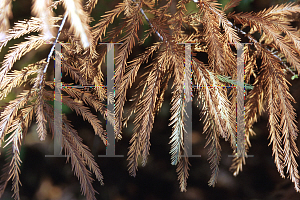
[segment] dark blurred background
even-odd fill
[[[255,156],[246,160],[246,165],[238,176],[234,177],[229,170],[232,158],[228,157],[232,152],[228,142],[221,140],[222,152],[222,157],[217,185],[213,188],[207,185],[211,174],[210,166],[207,160],[207,148],[204,148],[206,136],[202,134],[202,124],[199,120],[199,112],[195,102],[193,109],[193,153],[202,157],[200,158],[190,158],[191,168],[188,181],[187,192],[180,193],[176,171],[176,167],[170,164],[170,152],[169,138],[171,134],[171,127],[169,127],[171,90],[169,88],[166,94],[165,101],[160,113],[156,116],[153,130],[151,136],[151,149],[147,165],[139,168],[136,178],[128,175],[126,157],[133,128],[132,119],[123,132],[123,140],[116,142],[116,154],[124,155],[124,158],[97,158],[101,154],[105,155],[105,147],[99,138],[95,136],[90,125],[68,109],[64,107],[63,111],[73,123],[79,134],[90,148],[103,173],[105,185],[101,187],[99,182],[94,182],[94,187],[100,193],[95,196],[100,200],[158,200],[163,199],[186,200],[218,199],[227,200],[264,200],[292,200],[300,199],[300,194],[296,193],[290,180],[281,178],[273,161],[271,145],[269,146],[267,123],[269,117],[264,114],[253,128],[257,135],[251,138],[252,146],[248,154]],[[53,142],[49,133],[46,141],[40,142],[36,132],[36,124],[34,120],[23,142],[21,153],[22,164],[20,177],[22,184],[20,190],[21,200],[75,200],[86,199],[81,195],[79,182],[71,169],[70,163],[66,163],[66,158],[45,158],[45,154],[53,154]],[[276,4],[288,2],[277,0],[243,0],[240,6],[234,10],[239,11],[258,11]],[[30,18],[31,0],[18,0],[13,2],[13,13],[14,17],[11,21],[11,26],[16,21]],[[50,46],[46,46],[37,51],[32,51],[15,64],[15,68],[18,69],[44,58],[49,54]],[[94,25],[105,12],[110,10],[121,1],[101,0],[91,14],[95,20]],[[296,101],[300,103],[300,97],[299,93],[300,83],[299,79],[291,80],[289,75],[288,79],[292,85],[290,89]],[[142,52],[148,46],[158,38],[152,36],[143,46],[134,48],[132,58]],[[18,39],[7,45],[0,54],[1,62],[9,47],[24,40]],[[1,199],[6,200],[11,199],[11,181]],[[15,97],[21,90],[17,89],[4,101],[0,101],[1,105]],[[146,23],[141,29],[140,34],[149,27]],[[293,104],[298,114],[300,110],[299,104]],[[60,5],[56,14],[63,14],[63,10]],[[188,9],[192,9],[196,6],[191,2]],[[1,168],[4,161],[3,155],[0,158]],[[228,0],[219,1],[224,5]],[[52,75],[49,67],[50,80]],[[132,89],[128,96],[133,94]],[[296,158],[299,164],[300,159]],[[294,17],[299,19],[299,15]],[[297,142],[299,148],[299,138]]]

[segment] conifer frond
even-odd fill
[[[134,96],[128,100],[133,102],[127,113],[127,115],[125,119],[124,118],[123,126],[127,127],[127,123],[134,112],[135,113],[136,113],[137,107],[138,104],[144,94],[144,93],[146,89],[147,83],[146,85],[146,81],[144,78],[143,82],[142,80],[138,86],[137,85],[136,91],[134,95]],[[146,75],[145,73],[144,75]]]
[[[149,23],[151,24],[152,30],[151,28],[151,33],[156,33],[160,39],[161,40],[165,42],[171,43],[169,42],[174,42],[171,35],[170,36],[169,27],[167,26],[169,19],[170,21],[170,16],[165,17],[165,13],[153,12],[154,15],[155,13],[155,18],[149,19]],[[167,3],[166,7],[168,5]],[[151,13],[150,10],[149,12]],[[169,2],[171,2],[170,0]]]
[[[69,21],[71,25],[71,30],[75,32],[75,36],[76,38],[80,37],[84,50],[85,49],[90,46],[91,40],[91,33],[89,29],[90,29],[88,25],[88,16],[83,9],[82,5],[80,0],[64,0],[64,6],[67,13],[68,11],[69,17]]]
[[[74,144],[75,144],[77,149],[84,160],[86,164],[89,168],[95,175],[97,179],[100,183],[101,185],[105,184],[103,182],[103,176],[100,170],[98,165],[95,161],[92,154],[91,153],[89,148],[84,143],[83,145],[82,139],[78,134],[76,130],[72,128],[71,124],[66,120],[68,119],[64,119],[64,123],[66,131],[70,134],[70,136],[73,140]]]
[[[116,8],[110,11],[106,12],[106,15],[102,16],[103,18],[97,24],[93,26],[93,29],[92,33],[94,40],[93,39],[94,43],[96,43],[100,40],[101,42],[102,40],[102,35],[105,35],[105,32],[107,28],[110,23],[113,23],[114,19],[120,15],[124,10],[126,5],[123,3],[119,3],[116,7]],[[92,46],[96,46],[97,45],[93,44]]]
[[[210,179],[208,183],[209,185],[214,187],[217,182],[217,179],[219,171],[219,163],[221,159],[221,147],[219,143],[219,139],[220,135],[218,131],[214,120],[212,119],[208,104],[207,103],[204,95],[202,91],[198,89],[198,99],[201,106],[202,114],[201,112],[201,117],[204,124],[203,133],[205,133],[208,135],[206,136],[207,140],[205,146],[206,148],[209,144],[211,146],[208,150],[208,159],[212,170],[212,174]]]
[[[104,88],[100,87],[96,87],[95,90],[96,93],[99,99],[99,100],[103,100],[107,98],[106,94],[107,94],[106,90]],[[102,77],[98,74],[98,75],[94,77],[93,84],[96,85],[103,85],[103,82],[101,80]]]
[[[5,57],[0,70],[0,82],[2,82],[4,78],[7,74],[10,69],[12,68],[14,63],[27,53],[33,49],[37,50],[40,46],[44,44],[45,42],[44,38],[41,36],[29,36],[27,39],[30,41],[23,42],[13,47],[13,49],[9,51],[9,53],[5,55]]]
[[[11,137],[11,141],[8,141],[8,143],[12,142],[12,159],[10,163],[9,179],[13,180],[12,181],[12,185],[13,195],[12,197],[16,200],[18,200],[20,199],[19,190],[19,184],[21,184],[19,177],[20,170],[19,167],[21,164],[21,160],[19,156],[20,155],[19,148],[19,147],[21,144],[20,139],[21,141],[22,135],[22,129],[21,124],[19,121],[15,121],[15,123],[13,123],[11,127],[12,127],[10,131],[13,131],[10,137]]]
[[[204,30],[206,37],[205,39],[208,47],[209,65],[217,72],[221,72],[227,74],[232,74],[232,67],[234,63],[234,56],[230,47],[228,43],[236,43],[240,41],[240,39],[237,35],[237,31],[232,28],[232,23],[225,17],[225,13],[219,9],[218,4],[213,2],[201,3],[200,7],[203,14],[202,20],[199,21],[204,24]],[[221,23],[226,33],[222,35],[220,27]]]
[[[181,192],[186,191],[187,181],[189,175],[188,172],[190,163],[189,162],[187,153],[184,148],[184,133],[186,132],[185,128],[185,121],[190,117],[186,115],[185,108],[187,98],[186,98],[184,94],[183,83],[182,76],[183,78],[183,68],[178,66],[174,68],[175,71],[180,70],[182,71],[175,73],[175,79],[180,79],[175,81],[175,88],[173,92],[172,103],[171,101],[172,106],[170,110],[171,112],[171,116],[169,126],[173,125],[172,126],[172,134],[170,137],[171,151],[170,149],[171,159],[171,165],[177,165],[176,172],[177,172]]]
[[[45,59],[42,60],[36,63],[28,65],[29,66],[25,67],[21,70],[15,70],[11,72],[7,73],[7,75],[4,79],[0,84],[0,89],[1,91],[0,96],[0,100],[4,99],[12,90],[12,89],[17,87],[20,86],[27,81],[28,77],[34,74],[38,73],[40,66],[43,66],[45,63]]]
[[[30,125],[33,114],[33,106],[31,105],[26,108],[22,109],[22,110],[16,119],[14,120],[9,128],[8,132],[10,132],[10,136],[5,141],[6,145],[2,148],[4,148],[9,145],[11,145],[11,159],[10,164],[6,166],[8,168],[6,168],[8,172],[6,179],[7,178],[6,182],[2,183],[0,187],[0,196],[3,192],[2,188],[6,185],[9,180],[12,180],[12,187],[13,193],[12,197],[16,200],[20,200],[19,189],[19,185],[21,185],[20,179],[19,177],[21,161],[20,156],[20,150],[21,142],[23,138],[23,135],[25,135],[29,126]]]
[[[34,96],[36,96],[36,91],[32,90],[34,91],[24,91],[14,100],[9,103],[1,113],[0,118],[0,146],[2,142],[4,138],[4,137],[7,133],[14,120],[14,116],[15,118],[17,115],[18,110],[22,108],[28,101],[28,100]]]
[[[76,83],[80,83],[82,85],[88,85],[88,83],[81,71],[77,68],[75,68],[75,67],[71,65],[67,62],[63,60],[62,63],[62,69],[65,73],[66,71],[66,75],[70,75],[70,76],[74,81]]]
[[[0,41],[4,39],[6,35],[5,33],[9,28],[10,27],[9,18],[12,18],[13,15],[11,7],[12,7],[12,3],[11,0],[4,0],[0,2],[0,11],[1,9],[0,18],[0,25],[1,23],[0,30]]]
[[[86,169],[84,160],[81,156],[80,152],[76,147],[74,143],[74,137],[70,137],[74,135],[75,134],[71,135],[70,133],[71,131],[71,127],[70,127],[65,120],[63,124],[64,125],[63,134],[63,139],[62,143],[66,153],[64,154],[72,156],[71,157],[71,161],[72,169],[79,180],[81,185],[81,192],[85,195],[87,199],[96,200],[95,195],[95,191],[92,185],[93,178],[92,180],[91,176],[91,172],[90,171]]]
[[[66,72],[73,79],[75,83],[78,82],[82,85],[92,85],[103,86],[103,74],[101,70],[101,65],[104,59],[106,52],[102,48],[100,53],[95,51],[99,49],[91,50],[95,48],[93,42],[91,47],[85,51],[84,51],[83,55],[81,54],[82,50],[79,45],[76,44],[73,37],[69,37],[69,42],[70,40],[71,45],[63,45],[66,50],[65,58],[62,62],[63,65],[62,70]],[[98,96],[99,100],[103,101],[107,98],[105,89],[102,87],[96,87],[92,89]]]
[[[217,78],[210,72],[205,69],[202,63],[198,59],[193,58],[193,66],[195,82],[197,83],[198,93],[198,98],[203,110],[204,119],[203,121],[205,126],[203,132],[207,133],[207,141],[205,147],[211,145],[208,151],[209,158],[211,165],[212,175],[208,185],[213,186],[216,184],[218,172],[219,170],[218,166],[220,161],[220,155],[221,147],[219,143],[219,137],[221,136],[227,140],[231,138],[231,146],[235,145],[236,141],[235,138],[235,134],[233,130],[234,124],[233,116],[230,115],[230,103],[227,98],[224,89],[220,87],[209,88],[210,85],[221,85]]]
[[[277,58],[273,56],[270,52],[261,49],[262,65],[263,67],[261,72],[263,77],[264,83],[266,87],[265,97],[267,100],[269,116],[270,141],[273,145],[273,153],[275,160],[276,166],[282,177],[284,177],[283,172],[283,168],[287,167],[286,172],[294,184],[296,191],[300,191],[299,182],[298,165],[295,156],[299,156],[299,152],[295,142],[297,138],[298,133],[298,129],[296,125],[296,114],[291,104],[294,100],[290,93],[288,91],[287,81],[284,76],[284,73],[279,63]],[[283,148],[280,146],[283,140]]]
[[[245,140],[245,157],[235,157],[229,170],[232,171],[234,176],[237,176],[242,169],[242,164],[246,164],[245,159],[247,156],[247,152],[251,146],[250,140],[250,136],[256,135],[252,128],[253,124],[255,123],[264,110],[263,105],[263,91],[261,81],[262,80],[260,76],[257,77],[254,72],[256,64],[257,55],[254,52],[251,57],[249,53],[250,49],[246,44],[244,52],[246,61],[245,72],[245,82],[250,82],[250,76],[252,75],[257,79],[253,85],[253,89],[249,91],[246,97],[245,106],[245,134],[244,132]],[[231,110],[235,112],[235,107]],[[234,98],[237,95],[233,95]],[[235,156],[235,151],[234,154]]]
[[[268,9],[264,9],[264,10],[260,12],[265,14],[263,15],[266,17],[275,17],[273,16],[279,17],[279,18],[283,16],[290,15],[293,13],[299,13],[300,11],[300,6],[295,4],[294,2],[289,2],[289,3],[278,5],[273,6]]]
[[[217,179],[219,171],[219,165],[221,158],[221,147],[219,141],[219,135],[217,130],[215,130],[214,126],[214,122],[210,119],[208,118],[204,120],[205,125],[203,131],[207,133],[207,141],[205,145],[206,148],[210,143],[210,147],[208,150],[208,154],[209,158],[208,159],[212,170],[212,174],[210,179],[208,183],[209,185],[214,187],[217,182]]]
[[[23,36],[32,32],[38,32],[43,29],[43,26],[41,26],[42,22],[39,18],[33,17],[32,16],[29,20],[27,19],[23,20],[25,21],[19,20],[21,21],[16,22],[13,28],[8,30],[8,33],[4,40],[0,40],[0,52],[4,46],[6,46],[8,41],[19,38],[22,36]],[[54,17],[50,19],[49,19],[51,24],[54,24],[60,20],[62,19],[59,17]],[[53,27],[57,27],[57,25],[53,25]]]
[[[224,89],[220,87],[211,88],[208,86],[218,85],[222,85],[219,81],[213,74],[213,73],[208,71],[200,61],[193,57],[193,64],[194,76],[197,87],[200,93],[202,93],[205,99],[205,104],[209,110],[210,115],[214,121],[216,128],[221,136],[227,140],[231,137],[233,137],[232,129],[233,117],[229,113],[230,103],[225,93]]]
[[[81,104],[66,96],[62,96],[62,103],[68,106],[71,110],[75,110],[77,115],[81,115],[83,118],[83,119],[88,121],[92,126],[95,132],[95,134],[99,136],[106,145],[106,134],[102,128],[100,120],[93,114],[90,111],[87,107]],[[54,100],[54,96],[52,92],[48,91],[44,91],[44,94],[47,99]]]
[[[178,178],[180,185],[180,191],[182,192],[186,192],[187,182],[187,178],[188,180],[189,172],[188,174],[190,164],[188,160],[188,155],[184,154],[186,155],[184,157],[180,157],[179,164],[178,162],[176,171],[178,174]]]
[[[179,160],[180,156],[183,155],[182,150],[184,143],[184,139],[185,125],[184,121],[187,120],[185,109],[187,102],[188,96],[192,93],[189,91],[184,91],[184,85],[187,86],[186,79],[189,80],[185,75],[185,67],[181,67],[184,65],[183,58],[178,57],[176,62],[172,63],[173,67],[172,67],[174,75],[174,84],[173,82],[174,89],[171,101],[171,110],[170,108],[171,116],[169,126],[173,125],[172,126],[172,133],[169,144],[171,144],[171,148],[170,152],[171,156],[171,165],[177,165]]]
[[[153,126],[154,120],[155,105],[161,80],[161,72],[164,66],[168,66],[168,57],[169,55],[165,52],[158,58],[154,64],[153,62],[153,67],[146,80],[147,87],[137,106],[137,112],[136,116],[134,120],[135,127],[134,128],[134,133],[130,141],[130,146],[127,160],[129,160],[128,166],[130,175],[135,176],[137,171],[138,161],[139,156],[142,156],[143,160],[142,159],[142,164],[144,167],[147,161],[147,156],[149,155],[150,145],[150,134]]]
[[[116,92],[118,94],[120,93],[119,88],[121,86],[121,82],[123,78],[125,71],[127,67],[127,59],[131,52],[133,47],[135,44],[135,39],[138,39],[137,31],[139,28],[139,24],[142,24],[141,19],[140,13],[137,11],[139,11],[140,5],[136,6],[138,7],[134,7],[134,11],[131,17],[126,21],[127,25],[126,30],[125,29],[126,34],[121,40],[122,44],[119,48],[119,54],[116,58],[115,78]],[[122,125],[122,110],[119,109],[121,108],[117,108],[116,116],[117,122],[115,126],[116,131],[115,134],[118,135],[121,133]],[[123,104],[124,105],[122,102],[123,99],[121,97],[120,102],[117,102],[118,106]]]
[[[172,126],[172,135],[170,136],[170,140],[169,144],[171,144],[171,148],[170,152],[171,156],[171,164],[173,165],[177,165],[180,159],[181,154],[182,156],[182,151],[184,140],[183,141],[184,135],[184,130],[185,132],[184,125],[184,118],[185,120],[184,114],[185,112],[184,107],[184,101],[183,88],[181,88],[181,90],[176,89],[173,93],[171,112],[171,116],[169,126]]]
[[[179,37],[183,35],[181,35],[182,32],[181,27],[182,27],[184,22],[186,22],[185,15],[187,11],[185,4],[189,1],[183,0],[181,0],[177,3],[176,7],[177,9],[175,15],[174,13],[174,18],[170,20],[171,25],[170,28],[170,29],[174,31],[173,33],[175,36],[178,41],[179,39]],[[183,41],[187,41],[189,40],[185,40]]]
[[[41,140],[45,140],[45,138],[47,134],[46,127],[46,123],[47,123],[46,119],[44,115],[44,102],[43,95],[44,89],[41,89],[38,93],[38,95],[35,104],[36,104],[35,107],[36,107],[35,110],[37,122],[37,132],[40,139]]]
[[[135,80],[138,71],[140,67],[143,63],[147,62],[149,58],[154,52],[158,50],[161,44],[162,43],[157,43],[151,47],[146,51],[138,57],[132,61],[127,63],[132,63],[127,66],[126,72],[122,78],[121,85],[120,85],[118,90],[116,90],[115,114],[116,118],[121,119],[120,123],[122,123],[123,117],[123,109],[126,99],[126,97],[127,89],[130,88]],[[133,111],[129,114],[128,118],[130,117]],[[118,126],[122,127],[121,125]]]
[[[106,105],[105,105],[100,101],[99,101],[95,95],[93,95],[89,92],[83,91],[79,89],[73,88],[64,87],[63,89],[62,87],[62,91],[66,92],[67,94],[76,99],[78,99],[82,101],[86,104],[94,108],[97,112],[100,111],[100,112],[105,119],[106,119],[106,111],[107,113]],[[112,122],[112,118],[110,121]]]
[[[62,135],[62,145],[65,150],[65,155],[70,156],[71,160],[72,170],[78,178],[80,182],[81,188],[81,192],[88,198],[86,199],[96,200],[95,195],[96,191],[94,189],[92,185],[93,179],[91,176],[91,172],[85,166],[88,165],[95,175],[98,180],[102,183],[103,178],[101,173],[96,163],[95,164],[93,158],[90,154],[89,149],[82,143],[82,139],[78,135],[76,130],[72,128],[72,126],[63,114],[62,120],[63,124]],[[47,103],[45,103],[45,113],[44,113],[48,120],[50,127],[54,128],[54,119],[53,112],[48,112],[53,110],[53,107]],[[49,129],[53,131],[52,132],[54,135],[53,129]],[[67,161],[70,159],[67,157]]]
[[[205,29],[206,38],[208,49],[209,63],[211,68],[215,71],[220,73],[224,71],[225,69],[225,60],[223,48],[222,49],[223,43],[223,35],[221,34],[219,26],[216,20],[213,20],[213,14],[212,16],[210,12],[204,12],[203,17],[204,31]]]
[[[162,79],[161,88],[158,95],[158,99],[156,103],[155,110],[157,114],[160,110],[163,104],[164,100],[165,93],[168,88],[168,84],[171,78],[172,74],[173,73],[168,73],[168,75],[166,76],[162,76],[164,77],[163,81]]]
[[[53,16],[52,10],[49,9],[50,3],[51,5],[52,0],[34,0],[33,3],[32,10],[32,14],[41,19],[43,23],[43,32],[44,38],[46,41],[51,39],[54,38],[53,33],[52,25],[50,20]]]
[[[226,94],[227,90],[225,88],[221,87],[217,87],[217,88],[215,91],[216,98],[218,102],[218,109],[223,120],[223,121],[225,128],[226,126],[225,131],[223,136],[223,132],[220,132],[221,136],[227,140],[230,138],[231,138],[231,146],[232,144],[232,147],[235,142],[235,134],[233,130],[234,130],[234,116],[230,111],[231,103],[228,99]],[[216,78],[217,77],[210,72],[209,71],[210,79],[212,85],[221,85],[221,82]]]
[[[84,6],[84,9],[87,10],[88,13],[91,13],[92,9],[95,8],[95,7],[98,2],[98,0],[88,0]]]
[[[257,57],[257,53],[252,51],[250,47],[250,45],[245,45],[244,51],[245,69],[245,76],[244,80],[247,85],[248,83],[249,85],[251,76],[253,76],[255,79],[257,76],[255,72],[257,68],[257,63],[256,61]]]
[[[203,1],[199,2],[200,6],[200,8],[204,9],[204,12],[209,12],[209,13],[214,16],[210,19],[213,20],[223,27],[225,31],[225,36],[228,42],[231,43],[237,43],[241,40],[240,39],[237,34],[236,30],[232,28],[232,24],[227,18],[224,12],[225,11],[220,10],[219,3],[215,3],[217,2],[214,0],[201,0]]]
[[[230,9],[230,8],[234,8],[234,7],[238,6],[241,0],[230,0],[225,6],[223,9],[224,12]]]

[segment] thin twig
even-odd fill
[[[54,51],[54,49],[60,35],[62,29],[65,23],[66,19],[68,15],[68,11],[66,11],[66,12],[63,19],[57,34],[55,41],[54,41],[50,52],[47,59],[47,63],[44,69],[44,73],[46,73],[50,60],[51,57]]]
[[[48,66],[50,62],[50,59],[54,51],[55,46],[57,42],[63,27],[65,23],[66,19],[68,15],[68,11],[66,11],[66,12],[63,19],[58,31],[55,41],[54,41],[51,49],[47,59],[45,67],[43,71],[43,73],[41,77],[40,85],[40,89],[41,89],[42,83],[44,76],[45,72],[46,73]]]
[[[149,23],[150,27],[154,29],[155,32],[162,41],[164,41],[163,37],[158,33],[159,32],[155,30],[149,19],[146,15],[143,9],[141,8],[140,7],[140,11],[145,18],[148,23]],[[137,1],[133,0],[132,1],[136,3],[136,2]]]

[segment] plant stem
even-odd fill
[[[141,8],[140,7],[140,11],[146,20],[149,24],[151,28],[153,28],[155,32],[162,41],[164,41],[163,37],[158,33],[159,32],[155,30],[153,26],[149,20],[149,19],[146,15],[143,9]],[[137,1],[133,0],[132,1],[136,3],[136,2]]]
[[[66,11],[66,12],[63,19],[58,31],[57,35],[54,42],[53,43],[52,47],[49,54],[48,55],[45,67],[44,68],[42,76],[41,74],[40,86],[40,90],[42,86],[42,82],[44,78],[44,74],[46,73],[48,66],[50,62],[50,59],[54,51],[55,46],[58,41],[58,39],[62,30],[63,27],[65,23],[66,19],[68,15],[68,11]]]

